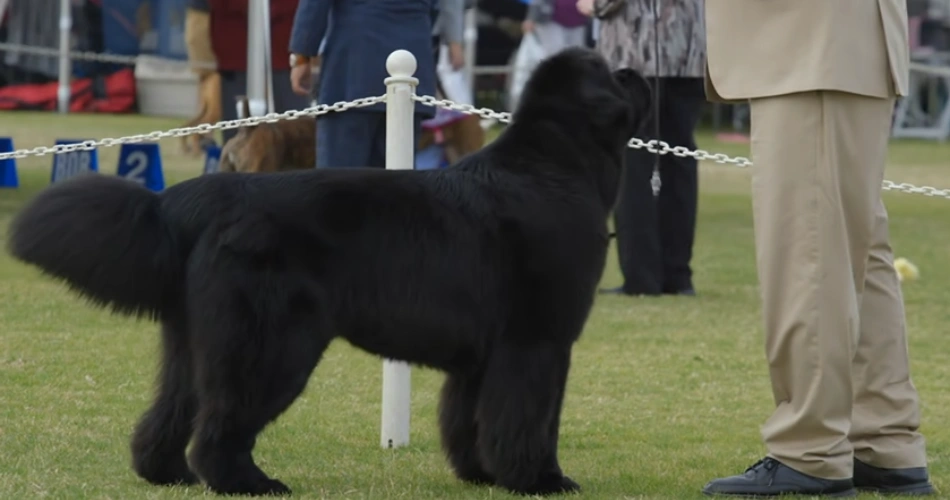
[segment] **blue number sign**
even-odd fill
[[[16,158],[0,159],[0,188],[18,188],[18,176],[16,166]],[[8,137],[0,137],[0,153],[14,152],[13,142],[12,138]]]
[[[142,143],[130,144],[121,144],[117,169],[117,175],[141,184],[150,190],[157,192],[163,190],[165,186],[160,150],[158,143]]]
[[[93,172],[98,172],[98,157],[96,149],[88,150],[80,150],[82,149],[54,155],[51,176],[51,183],[55,183],[61,181],[71,178],[75,176]],[[72,144],[82,142],[81,140],[61,139],[57,139],[56,145]]]
[[[206,149],[207,153],[204,165],[203,174],[209,174],[218,172],[221,152],[221,148],[216,146],[208,146]]]

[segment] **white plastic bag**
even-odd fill
[[[437,65],[437,74],[446,98],[447,99],[460,104],[474,104],[472,88],[470,88],[465,67],[455,70],[452,66],[449,57],[448,47],[443,44],[439,50],[439,57]]]
[[[540,61],[546,57],[546,52],[540,41],[538,36],[533,30],[523,36],[521,42],[513,60],[509,82],[509,100],[508,104],[509,110],[513,111],[516,107],[524,86],[528,79],[531,73]]]

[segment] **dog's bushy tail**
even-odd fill
[[[100,307],[109,307],[115,312],[132,316],[159,318],[171,299],[181,293],[184,257],[179,253],[174,232],[163,215],[159,196],[136,183],[119,177],[96,174],[86,174],[79,177],[55,184],[39,194],[21,209],[10,225],[7,243],[9,252],[19,260],[39,267],[43,272],[66,282],[68,286]]]

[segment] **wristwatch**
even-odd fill
[[[309,56],[298,54],[291,53],[289,57],[289,62],[291,67],[294,67],[302,65],[306,65],[310,64],[311,60]]]

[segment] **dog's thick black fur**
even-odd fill
[[[150,483],[165,484],[205,482],[215,493],[288,494],[288,487],[259,470],[251,457],[257,435],[298,397],[328,344],[338,336],[371,353],[439,369],[448,374],[441,395],[439,418],[443,447],[457,476],[466,481],[492,483],[523,494],[549,494],[576,490],[580,487],[561,472],[557,457],[560,414],[573,344],[582,332],[604,266],[608,243],[607,218],[615,200],[627,140],[639,129],[648,112],[650,88],[644,79],[631,69],[611,72],[601,57],[588,49],[568,49],[542,62],[532,74],[511,125],[494,142],[449,168],[429,171],[386,171],[374,169],[328,169],[270,174],[219,173],[183,182],[157,194],[121,178],[92,174],[51,186],[26,205],[11,226],[10,253],[62,280],[93,301],[121,313],[160,319],[162,326],[163,356],[155,401],[136,427],[131,446],[135,471]]]

